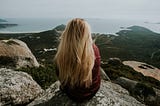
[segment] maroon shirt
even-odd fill
[[[60,89],[67,94],[69,98],[70,98],[74,101],[79,102],[81,102],[85,100],[91,99],[96,93],[100,87],[100,55],[98,47],[94,44],[93,47],[95,55],[95,61],[94,66],[92,70],[92,85],[88,88],[84,87],[80,87],[70,88],[70,87],[66,85],[63,89],[64,90]]]

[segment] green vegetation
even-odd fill
[[[129,27],[130,30],[123,30],[117,33],[119,36],[101,34],[101,35],[97,37],[96,43],[98,46],[100,50],[102,60],[105,61],[110,58],[114,57],[118,57],[119,58],[123,61],[124,60],[130,60],[141,61],[150,64],[159,68],[160,68],[160,51],[159,53],[160,47],[160,34],[155,33],[145,28],[137,26],[132,26],[134,27]],[[19,39],[25,42],[31,50],[32,52],[35,56],[40,64],[45,64],[45,67],[33,68],[19,69],[19,71],[23,71],[29,73],[33,78],[35,80],[44,88],[46,88],[56,80],[55,71],[54,66],[53,66],[49,64],[53,64],[53,59],[56,52],[57,51],[44,51],[44,48],[48,48],[46,49],[52,48],[52,49],[57,47],[58,43],[57,39],[60,35],[61,34],[55,30],[61,31],[63,30],[65,26],[64,25],[60,25],[55,29],[39,33],[9,34],[0,34],[0,39],[8,39],[12,38]],[[146,84],[157,88],[160,89],[160,82],[154,78],[148,77],[143,76],[142,74],[135,71],[131,68],[129,66],[119,65],[115,65],[107,64],[109,65],[102,66],[109,77],[113,80],[121,76],[134,80],[139,81]]]
[[[108,64],[102,64],[102,67],[111,80],[115,80],[119,77],[124,77],[129,79],[134,80],[147,85],[153,87],[160,89],[160,81],[157,80],[151,77],[144,76],[144,75],[138,72],[137,72],[132,68],[128,66],[122,64],[118,65]]]
[[[152,65],[158,68],[160,68],[160,53],[158,52],[160,49],[160,34],[155,33],[145,28],[137,26],[133,26],[128,28],[131,30],[123,30],[117,33],[120,36],[107,36],[103,35],[103,37],[99,36],[96,42],[96,43],[98,46],[99,47],[102,58],[104,61],[112,57],[117,57],[121,59],[122,61],[127,60],[133,60],[147,63]]]
[[[158,88],[156,89],[160,89],[160,81],[157,80],[151,77],[144,76],[144,75],[138,72],[137,72],[132,68],[128,66],[122,64],[122,63],[114,61],[112,62],[108,61],[108,63],[107,64],[103,64],[101,65],[104,70],[112,81],[114,82],[117,78],[122,77],[124,77],[138,82],[135,86],[134,88],[124,88],[127,89],[129,91],[130,95],[134,97],[139,101],[147,105],[152,106],[158,106],[158,104],[156,96],[157,96],[154,90],[153,91],[153,87]],[[156,98],[156,100],[152,101],[151,102],[149,97],[151,97],[152,96]]]
[[[42,63],[52,64],[53,62],[54,55],[56,52],[57,51],[53,51],[45,52],[44,49],[47,48],[47,49],[52,48],[52,49],[57,47],[58,46],[57,42],[57,38],[59,35],[59,33],[53,29],[54,30],[46,31],[44,32],[26,35],[24,37],[18,38],[21,40],[25,42],[31,50],[32,52],[36,57],[39,62]]]
[[[48,65],[47,65],[44,67],[41,66],[37,68],[36,67],[32,68],[23,68],[15,70],[17,71],[22,71],[27,73],[31,75],[34,80],[44,89],[45,89],[47,88],[57,80],[57,75],[56,77],[55,69],[54,65],[50,65],[52,64]]]
[[[12,66],[16,66],[15,62],[14,61],[11,57],[1,56],[0,57],[0,67],[6,66],[6,63],[8,67]]]
[[[62,24],[54,28],[55,29],[59,31],[63,31],[65,29],[66,25]]]
[[[143,103],[149,106],[158,106],[157,98],[156,97],[156,93],[152,87],[146,84],[142,83],[137,83],[134,89],[129,90],[130,94],[131,95],[141,102],[142,103]],[[154,97],[157,99],[154,101],[150,100],[150,97]]]
[[[137,95],[141,96],[142,93],[144,97],[145,97],[149,96],[146,94],[152,94],[150,95],[156,96],[156,94],[153,89],[153,88],[145,84],[141,83],[137,83],[135,87],[136,88],[134,92],[135,95]],[[141,92],[142,91],[144,92]]]
[[[102,59],[104,61],[108,59],[113,57],[117,57],[121,59],[122,61],[127,60],[133,60],[147,63],[152,65],[158,68],[160,68],[160,52],[159,54],[160,46],[160,34],[155,33],[143,27],[135,26],[129,27],[130,30],[122,30],[117,33],[119,36],[110,35],[106,35],[102,34],[98,37],[97,38],[96,43],[99,47]],[[56,30],[51,30],[43,32],[37,33],[31,34],[33,33],[23,34],[0,34],[0,39],[5,39],[14,38],[19,39],[27,43],[32,52],[36,57],[39,62],[52,63],[53,58],[56,51],[44,52],[44,48],[56,48],[58,44],[57,39],[60,35],[61,34],[56,31],[57,30],[63,30],[65,26],[66,25],[61,25],[56,27]]]

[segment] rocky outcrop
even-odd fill
[[[158,101],[159,101],[159,93],[157,93],[158,90],[153,89],[155,88],[159,89],[160,85],[160,82],[157,80],[151,77],[145,76],[141,73],[136,71],[131,67],[123,64],[120,60],[121,59],[115,58],[110,58],[105,64],[104,61],[101,65],[104,70],[111,80],[116,83],[120,85],[131,93],[129,94],[134,97],[139,101],[150,106],[159,106],[160,104]],[[144,63],[142,68],[148,69],[147,68],[147,67],[153,69],[151,68],[155,68],[153,66],[145,64]],[[150,71],[148,70],[147,70],[145,71]],[[133,80],[130,80],[131,79]]]
[[[156,67],[149,65],[145,63],[134,61],[125,61],[122,63],[131,67],[138,72],[140,72],[145,76],[149,76],[154,78],[160,81],[160,69],[156,68]]]
[[[29,104],[28,106],[35,106],[33,105],[40,106],[53,106],[51,105],[58,106],[64,106],[62,105],[69,106],[103,106],[145,106],[139,102],[134,98],[130,96],[129,95],[128,91],[124,89],[118,85],[107,81],[102,80],[100,89],[99,90],[96,94],[91,100],[81,103],[76,103],[69,99],[66,95],[67,94],[62,93],[59,89],[59,87],[60,83],[58,81],[56,82],[39,97]]]
[[[128,90],[129,91],[133,91],[135,87],[138,82],[136,81],[131,80],[127,78],[122,77],[118,77],[120,78],[117,78],[114,82],[120,85],[124,88]]]
[[[121,65],[122,63],[122,61],[118,58],[109,58],[108,63],[108,64],[115,65]]]
[[[15,39],[11,39],[9,40],[1,40],[0,43],[0,66],[3,67],[10,67],[14,68],[27,67],[38,67],[39,65],[39,64],[34,56],[31,52],[30,50],[25,43],[19,40]]]
[[[114,82],[120,85],[124,88],[128,90],[132,96],[133,96],[138,100],[141,102],[147,104],[145,105],[154,106],[160,106],[160,90],[159,90],[155,88],[153,88],[142,83],[132,80],[122,77],[118,77],[120,78],[117,78]]]
[[[27,104],[32,101],[43,91],[39,85],[33,80],[31,76],[26,73],[22,72],[13,71],[12,69],[1,68],[0,71],[0,106],[6,106],[19,105],[23,105]]]
[[[112,81],[110,79],[103,69],[100,67],[100,73],[101,79],[108,81]]]

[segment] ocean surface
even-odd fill
[[[67,24],[67,22],[71,19],[67,18],[48,18],[30,19],[32,18],[27,19],[21,18],[22,19],[14,18],[9,18],[5,19],[5,20],[9,21],[5,23],[18,24],[18,26],[3,28],[0,29],[0,33],[27,33],[36,32],[40,32],[53,29],[55,27],[61,24]],[[150,22],[143,20],[136,20],[124,19],[126,20],[120,19],[107,19],[91,18],[86,18],[87,22],[90,24],[92,32],[99,33],[110,34],[114,34],[119,31],[123,29],[120,28],[126,28],[135,25],[142,26],[147,28],[155,32],[160,33],[160,23],[156,22]]]

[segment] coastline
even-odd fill
[[[37,31],[25,32],[21,31],[23,32],[18,32],[4,31],[0,31],[0,34],[35,34],[47,31],[50,31],[48,30],[44,30],[42,31]],[[96,32],[92,32],[92,34],[97,34],[102,35],[100,34],[109,35],[119,36],[117,33],[119,32],[113,33],[108,33]],[[120,29],[120,31],[121,31],[121,30]]]
[[[108,19],[86,19],[88,22],[90,24],[92,33],[107,34],[111,34],[116,35],[116,33],[122,30],[126,30],[127,27],[134,26],[140,26],[144,27],[153,31],[153,32],[160,33],[159,26],[160,28],[160,24],[150,24],[140,20],[126,20]],[[8,19],[8,22],[13,23],[19,24],[18,25],[18,26],[3,28],[4,29],[0,29],[0,33],[2,34],[6,34],[11,33],[11,34],[22,33],[38,33],[54,29],[57,26],[61,24],[66,24],[67,20],[68,19]]]
[[[37,31],[25,32],[21,31],[23,32],[18,32],[6,31],[0,31],[0,34],[29,34],[38,33],[46,31],[47,31],[49,30],[46,30],[42,31]]]

